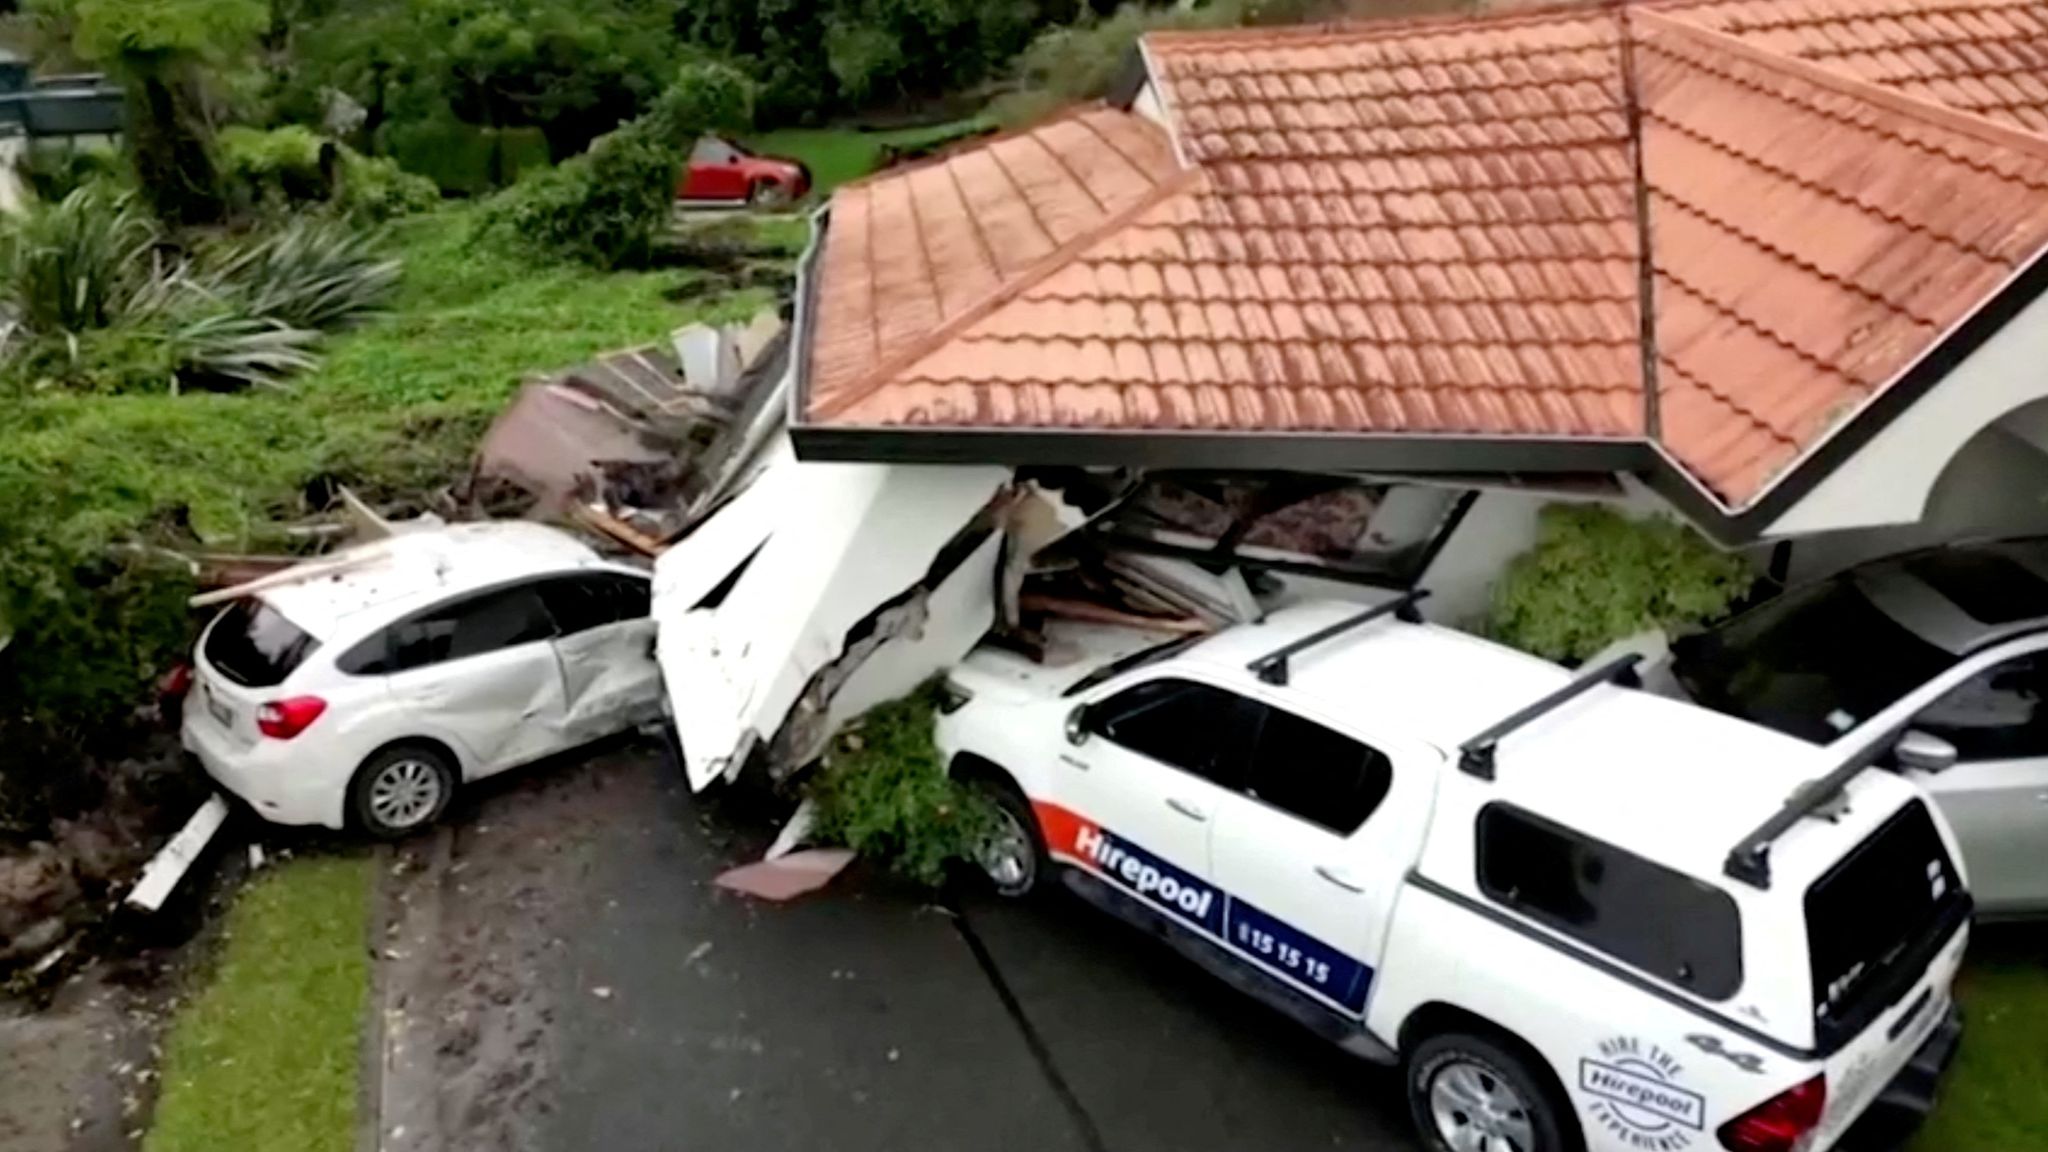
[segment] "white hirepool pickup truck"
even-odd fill
[[[1006,815],[981,864],[1004,893],[1023,896],[1056,877],[1098,905],[1157,930],[1192,958],[1367,1058],[1402,1066],[1421,1139],[1439,1152],[1809,1152],[1864,1145],[1924,1115],[1961,1031],[1950,989],[1967,940],[1971,901],[1945,821],[1907,781],[1758,726],[1628,688],[1629,657],[1580,675],[1467,635],[1417,622],[1413,594],[1377,608],[1310,602],[1219,633],[1158,643],[1096,629],[1091,658],[1056,669],[983,647],[952,671],[938,737],[955,773],[985,786]]]

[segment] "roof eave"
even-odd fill
[[[1689,517],[1708,529],[1724,543],[1750,543],[1762,538],[1769,528],[1880,433],[1921,400],[2022,311],[2048,291],[2048,246],[2043,247],[2019,270],[1888,383],[1880,386],[1855,412],[1784,467],[1770,483],[1744,503],[1731,508],[1706,490],[1679,464],[1659,447],[1657,473],[1651,476],[1653,486]]]
[[[1581,438],[1262,431],[1083,428],[1026,428],[992,429],[951,426],[853,426],[796,422],[791,430],[798,456],[806,460],[908,463],[994,463],[1015,466],[1106,466],[1227,470],[1382,471],[1423,474],[1487,472],[1538,473],[1636,472],[1653,464],[1649,443],[1635,438]]]

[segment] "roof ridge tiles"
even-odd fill
[[[1667,265],[1658,265],[1654,270],[1656,275],[1669,282],[1687,295],[1693,297],[1724,318],[1781,348],[1812,368],[1850,383],[1860,389],[1868,386],[1824,358],[1812,354],[1775,330],[1744,314],[1716,296],[1681,276]]]
[[[1908,219],[1885,207],[1812,180],[1709,136],[1651,109],[1644,109],[1645,117],[1704,146],[1771,174],[1822,197],[1867,213],[1901,228],[1925,234],[1953,247],[1998,264],[2011,267],[2014,261],[1964,238]],[[2009,179],[1993,169],[1963,161],[1946,153],[1916,145],[1914,141],[1864,125],[1855,125],[1874,134],[1890,137],[1921,151],[1928,151],[1999,179]],[[1730,82],[1761,91],[1735,77],[1722,77]],[[2028,181],[2014,181],[2032,187],[2042,187]]]
[[[1870,303],[1880,306],[1925,328],[1938,329],[1943,326],[1939,321],[1919,314],[1906,305],[1895,302],[1875,291],[1835,273],[1831,273],[1799,254],[1763,238],[1732,223],[1721,216],[1668,191],[1652,187],[1649,195],[1705,222],[1716,229],[1756,246],[1783,261],[1831,283]]]
[[[1982,142],[2029,153],[2048,161],[2048,138],[1977,114],[1910,95],[1851,74],[1786,53],[1764,49],[1732,34],[1646,8],[1637,14],[1641,22],[1755,66],[1831,90],[1950,131],[1973,136]],[[1938,154],[2003,179],[2011,179],[1979,161],[1893,133],[1896,138],[1923,151]],[[1745,87],[1761,90],[1753,81],[1684,57],[1685,62]],[[1839,122],[1848,122],[1837,112],[1808,101],[1797,101],[1816,113]],[[1638,36],[1638,47],[1658,50],[1653,38]],[[2044,186],[2034,181],[2020,180],[2032,187]]]

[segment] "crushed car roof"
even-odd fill
[[[441,596],[559,570],[602,565],[601,557],[588,545],[558,529],[526,521],[493,521],[408,531],[318,558],[301,567],[307,578],[266,588],[256,594],[307,633],[325,640],[348,618],[371,609],[400,607],[401,603]]]

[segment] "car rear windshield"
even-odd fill
[[[1804,900],[1816,1007],[1816,1040],[1824,1049],[1856,1034],[1917,978],[1929,960],[1968,914],[1968,899],[1924,803],[1914,800],[1810,887]]]
[[[277,686],[290,676],[318,646],[318,641],[259,599],[244,599],[230,606],[217,621],[207,639],[203,654],[214,669],[239,685],[261,688]]]

